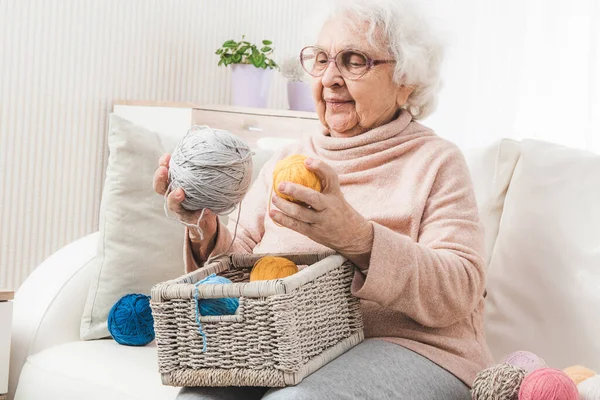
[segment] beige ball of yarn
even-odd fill
[[[473,400],[518,400],[518,395],[521,384],[527,372],[522,368],[507,364],[499,364],[486,369],[477,374],[472,387],[471,392]]]
[[[576,366],[571,366],[564,369],[563,372],[573,380],[576,385],[577,385],[587,379],[596,375],[596,372],[585,367],[580,365],[574,365]]]

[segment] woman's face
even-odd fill
[[[329,130],[332,137],[352,137],[391,121],[397,111],[404,103],[413,89],[393,83],[394,63],[379,64],[370,69],[366,74],[356,80],[351,80],[342,76],[335,63],[330,62],[322,76],[312,78],[312,91],[316,106],[317,113],[321,121]],[[328,52],[330,57],[334,57],[339,51],[351,49],[360,51],[373,60],[388,60],[392,58],[387,51],[387,46],[383,45],[374,47],[369,44],[363,32],[357,32],[349,27],[343,19],[336,18],[329,20],[324,26],[315,45]],[[366,25],[360,28],[366,30]]]

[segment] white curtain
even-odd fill
[[[425,122],[443,136],[466,148],[483,146],[500,138],[535,138],[574,147],[600,152],[600,0],[428,0],[421,3],[427,5],[435,26],[445,40],[447,50],[443,75],[444,83],[437,112]]]

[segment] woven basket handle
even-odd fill
[[[271,256],[287,258],[298,265],[312,265],[332,255],[337,254],[332,250],[322,251],[324,252],[312,253],[271,253],[261,254],[239,253],[230,254],[230,259],[232,264],[235,268],[252,266],[260,259],[266,256]]]
[[[283,279],[260,281],[245,283],[217,284],[202,284],[197,286],[198,294],[199,298],[247,297],[256,298],[279,294],[286,294],[330,271],[339,267],[347,261],[344,257],[338,254],[332,254],[323,258],[319,261],[312,263],[309,267]],[[295,258],[301,261],[310,261],[315,259],[313,258],[309,260],[305,258]],[[254,258],[244,258],[245,261],[250,261]],[[313,254],[312,257],[321,257]],[[250,265],[246,263],[242,265]]]

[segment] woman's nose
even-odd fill
[[[344,85],[344,80],[335,62],[330,60],[328,64],[326,69],[321,77],[323,86],[328,87],[332,86],[337,84],[341,86]]]

